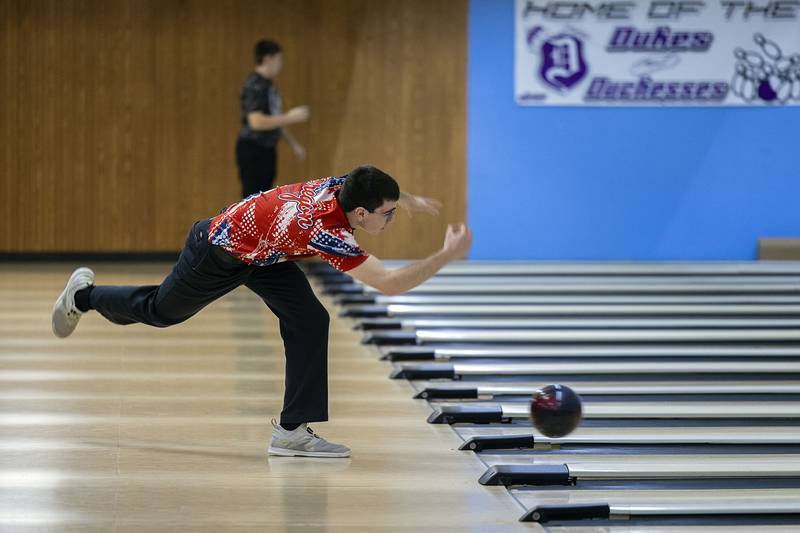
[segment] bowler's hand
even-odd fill
[[[423,212],[432,215],[438,215],[442,204],[439,200],[404,193],[401,196],[398,203],[404,209],[410,212]]]
[[[461,259],[465,258],[472,244],[472,233],[465,223],[458,224],[451,224],[447,227],[443,249],[454,259]]]

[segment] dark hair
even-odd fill
[[[262,63],[264,56],[273,56],[281,52],[282,50],[281,46],[276,42],[269,40],[259,40],[254,47],[254,56],[255,64],[259,65]]]
[[[339,202],[345,212],[349,212],[361,206],[372,212],[386,201],[395,201],[399,199],[400,191],[398,183],[389,175],[374,166],[360,166],[350,171],[339,193]]]

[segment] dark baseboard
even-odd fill
[[[91,261],[98,262],[146,262],[167,261],[174,262],[178,257],[180,252],[173,252],[0,252],[0,262],[87,262]]]

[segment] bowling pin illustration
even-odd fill
[[[771,102],[775,100],[777,96],[775,91],[775,87],[772,83],[772,79],[774,74],[772,66],[767,63],[761,69],[756,69],[757,73],[757,89],[758,97],[764,101]]]
[[[755,43],[760,47],[762,51],[769,59],[776,60],[780,59],[782,56],[782,52],[779,46],[773,41],[767,38],[762,33],[757,33],[753,35]]]
[[[768,63],[764,67],[769,89],[767,93],[772,100],[780,100],[780,95],[779,88],[782,88],[783,84],[783,80],[780,74],[774,66]]]
[[[783,57],[775,62],[775,69],[780,73],[788,73],[792,66],[792,62],[790,58],[786,57]]]
[[[792,99],[796,100],[800,100],[800,70],[796,69],[793,74],[793,78],[791,84],[791,95]]]
[[[749,66],[758,68],[762,67],[764,63],[764,59],[756,52],[751,51],[747,51],[741,48],[737,47],[734,51],[734,56],[739,60],[747,62]]]
[[[790,99],[792,91],[792,83],[790,78],[784,76],[781,76],[773,87],[775,91],[777,100],[782,103],[786,102]]]
[[[733,94],[737,96],[742,97],[742,92],[743,86],[746,81],[746,77],[747,67],[745,63],[740,61],[736,65],[736,71],[731,82],[731,90]]]
[[[757,92],[758,79],[752,69],[748,69],[745,74],[745,78],[741,85],[741,96],[745,101],[750,102],[756,98]]]

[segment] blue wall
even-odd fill
[[[472,259],[755,259],[757,239],[764,236],[800,236],[800,108],[541,108],[516,106],[513,95],[514,0],[471,0],[469,10],[468,120],[468,218],[475,235]]]

